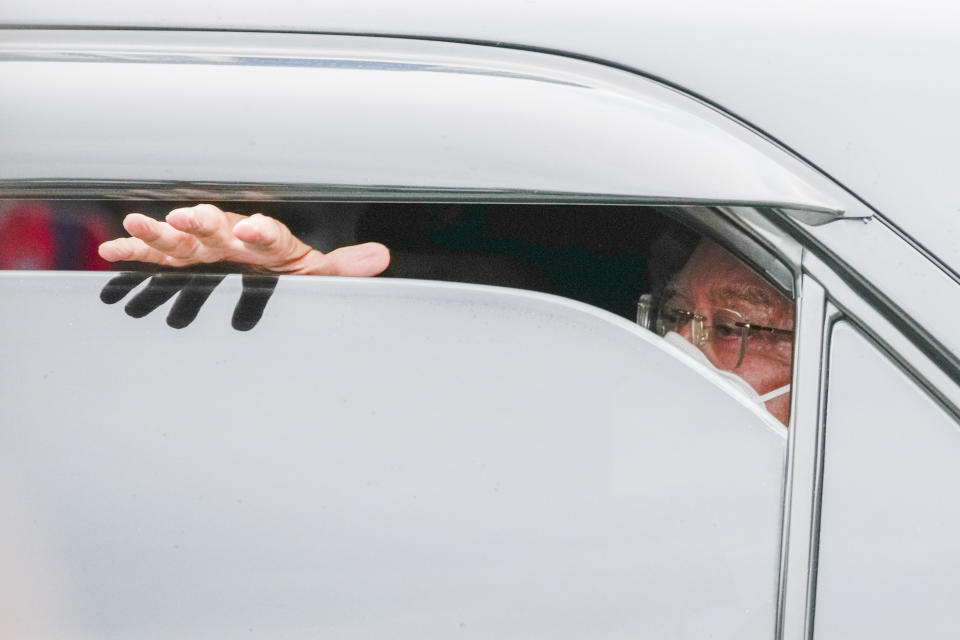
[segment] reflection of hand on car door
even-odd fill
[[[259,213],[249,217],[221,210],[213,205],[202,204],[170,211],[164,223],[138,213],[128,214],[122,223],[132,237],[110,240],[100,245],[99,254],[109,262],[126,261],[139,261],[174,267],[229,261],[256,266],[277,274],[333,275],[344,276],[376,276],[389,266],[390,254],[386,247],[378,243],[368,243],[340,248],[325,254],[310,247],[295,237],[283,223]]]
[[[177,296],[167,315],[167,323],[171,328],[181,329],[191,324],[213,291],[227,275],[226,273],[194,273],[188,270],[162,272],[151,275],[147,272],[125,272],[111,279],[101,291],[100,300],[107,304],[114,304],[123,299],[145,280],[150,279],[145,288],[134,295],[125,306],[126,314],[134,318],[141,318],[151,313],[173,297]],[[232,326],[239,331],[248,331],[258,323],[277,284],[278,275],[244,273],[242,277],[242,291],[233,313]]]

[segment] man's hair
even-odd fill
[[[650,245],[649,260],[649,291],[658,296],[662,295],[673,277],[686,263],[701,239],[700,235],[679,223],[668,226]]]

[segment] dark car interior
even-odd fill
[[[412,278],[494,285],[539,291],[575,299],[633,319],[636,299],[643,293],[659,289],[690,253],[700,235],[675,221],[676,208],[643,206],[415,203],[356,203],[256,202],[216,202],[221,208],[243,214],[261,213],[278,218],[307,243],[325,252],[347,244],[374,241],[383,243],[391,249],[392,263],[382,277]],[[126,235],[119,223],[125,214],[136,211],[161,219],[169,210],[194,203],[149,201],[23,201],[5,204],[0,211],[0,262],[3,268],[157,270],[151,265],[128,263],[109,265],[96,256],[96,244],[111,237]]]

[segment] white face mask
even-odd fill
[[[765,408],[766,403],[790,391],[792,385],[788,384],[760,396],[751,385],[738,375],[732,372],[718,369],[700,349],[676,332],[668,332],[663,336],[666,341],[692,356],[699,361],[705,364],[737,388],[750,399]]]

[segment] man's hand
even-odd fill
[[[389,266],[390,256],[388,249],[380,243],[368,243],[340,248],[325,254],[313,249],[294,236],[286,226],[277,220],[258,213],[249,217],[221,210],[209,203],[172,210],[164,223],[139,213],[128,214],[122,224],[132,237],[111,240],[99,245],[99,255],[109,261],[136,261],[174,267],[228,261],[257,266],[278,274],[296,274],[350,276],[376,276]]]

